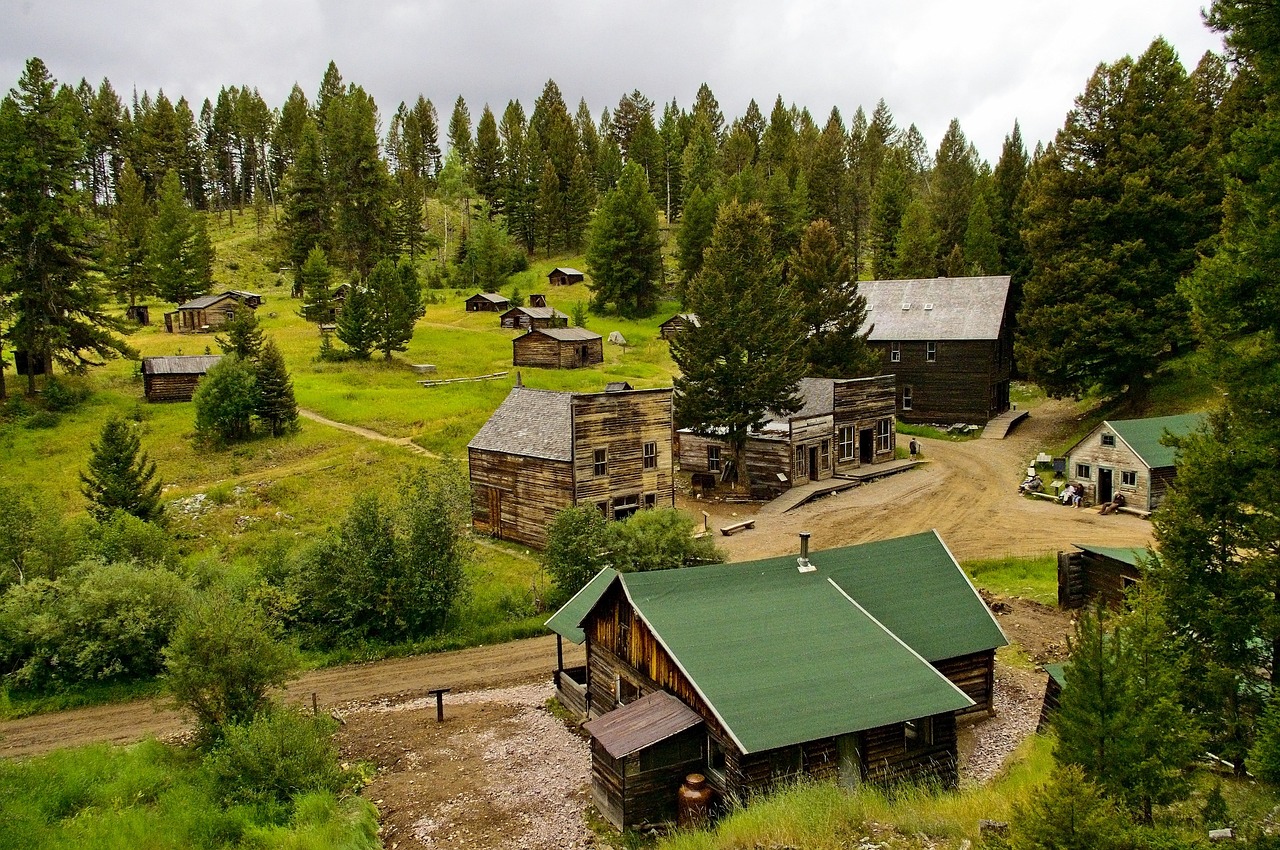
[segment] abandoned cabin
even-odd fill
[[[528,305],[531,307],[547,307],[546,298],[545,294],[536,293],[529,295],[529,300]]]
[[[1095,597],[1108,607],[1117,608],[1124,604],[1126,592],[1140,584],[1143,578],[1143,564],[1150,555],[1145,548],[1106,547],[1078,544],[1073,544],[1077,551],[1057,553],[1058,604],[1061,609],[1080,608]]]
[[[959,714],[992,710],[995,649],[1008,643],[1002,631],[935,531],[895,539],[810,553],[803,534],[799,554],[753,562],[623,574],[603,570],[547,622],[560,639],[586,643],[586,667],[565,670],[561,651],[556,676],[558,698],[588,720],[584,727],[591,734],[593,802],[619,830],[672,819],[677,789],[687,772],[703,773],[720,797],[744,799],[801,776],[837,779],[842,786],[928,778],[953,786],[957,780],[956,719]]]
[[[191,401],[198,383],[208,370],[222,359],[221,355],[176,355],[172,356],[156,356],[143,358],[141,365],[145,396],[149,402],[172,401]]]
[[[232,319],[237,309],[255,309],[262,304],[262,296],[254,293],[238,290],[228,290],[221,293],[201,296],[179,305],[176,310],[163,314],[167,333],[180,333],[208,332],[216,329]]]
[[[565,314],[556,309],[544,306],[531,306],[529,307],[513,307],[500,315],[500,327],[510,329],[551,328],[567,328],[569,317]]]
[[[478,293],[466,299],[465,304],[465,312],[502,312],[508,310],[511,306],[508,298],[498,293]]]
[[[896,375],[900,417],[908,423],[983,423],[1010,408],[1009,387],[1013,368],[1008,276],[860,281],[857,291],[867,299],[868,344],[881,356],[881,373]]]
[[[584,281],[585,277],[584,273],[578,270],[567,267],[558,267],[551,270],[548,274],[548,281],[550,286],[559,286],[576,284]]]
[[[666,320],[659,326],[661,338],[668,341],[673,339],[687,327],[700,327],[700,322],[696,314],[686,313],[680,313]]]
[[[802,378],[798,393],[804,405],[792,415],[775,414],[760,428],[750,432],[743,459],[756,495],[774,495],[797,484],[834,478],[863,466],[893,459],[896,439],[894,377],[890,375],[854,379]],[[678,432],[678,456],[682,472],[721,474],[732,455],[728,444],[714,436],[701,436],[686,428]]]
[[[1089,505],[1110,502],[1116,492],[1124,492],[1127,510],[1147,514],[1158,507],[1175,476],[1175,450],[1161,442],[1166,433],[1175,437],[1184,436],[1197,428],[1204,420],[1203,414],[1183,414],[1171,416],[1126,420],[1104,420],[1067,452],[1067,479],[1084,488],[1084,502]]]
[[[578,327],[566,328],[530,328],[527,333],[513,340],[513,366],[550,368],[578,368],[603,363],[603,339],[600,334]]]
[[[608,518],[621,519],[642,508],[674,507],[672,435],[672,392],[671,388],[597,393],[556,392],[516,386],[467,446],[475,531],[541,549],[546,545],[546,530],[558,511],[579,504],[595,505]]]

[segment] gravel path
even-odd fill
[[[994,691],[995,715],[962,729],[960,743],[962,751],[960,770],[962,786],[980,785],[988,782],[999,774],[1009,756],[1038,726],[1044,695],[1045,675],[1036,671],[1020,670],[997,664]]]

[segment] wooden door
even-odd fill
[[[1111,501],[1113,494],[1113,469],[1098,467],[1098,488],[1097,499],[1098,503],[1105,503]]]
[[[489,533],[493,536],[498,538],[502,538],[502,512],[503,506],[502,491],[495,487],[490,487],[488,490],[488,503],[490,523]]]
[[[819,478],[818,446],[811,446],[808,450],[809,479],[816,482]]]

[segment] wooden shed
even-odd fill
[[[621,519],[643,508],[674,506],[674,465],[672,455],[672,392],[671,388],[594,393],[572,393],[530,389],[517,386],[511,392],[468,445],[473,525],[476,531],[541,549],[546,543],[546,530],[558,511],[577,504],[594,504],[608,518]]]
[[[513,340],[513,365],[546,368],[578,368],[603,363],[603,339],[600,334],[581,328],[532,328],[525,334]]]
[[[687,327],[701,327],[697,314],[687,313],[679,313],[659,325],[661,338],[669,341],[674,338]]]
[[[502,312],[510,309],[510,300],[499,293],[478,293],[465,300],[465,308],[467,312]]]
[[[1111,501],[1115,493],[1124,492],[1128,509],[1149,513],[1158,507],[1176,474],[1174,449],[1161,443],[1165,435],[1184,436],[1197,428],[1204,420],[1204,414],[1183,414],[1171,416],[1126,420],[1104,420],[1068,451],[1067,478],[1084,488],[1085,504],[1099,504]]]
[[[545,294],[538,293],[534,294],[530,294],[529,299],[528,306],[533,307],[547,307],[546,298]]]
[[[551,328],[564,328],[568,326],[569,317],[556,309],[544,306],[540,307],[514,307],[503,313],[500,318],[501,327],[510,329]]]
[[[1068,664],[1062,663],[1041,665],[1048,676],[1042,706],[1041,714],[1037,729],[1038,732],[1043,731],[1049,724],[1060,706],[1061,693],[1065,684],[1065,671]]]
[[[228,290],[221,293],[202,296],[179,305],[176,311],[166,313],[164,317],[167,331],[181,333],[206,332],[214,331],[233,318],[236,309],[255,309],[262,304],[262,296],[254,293],[238,290]]]
[[[559,286],[576,284],[584,281],[585,277],[584,273],[576,269],[567,267],[558,267],[551,270],[548,274],[548,281],[550,286]]]
[[[221,355],[177,355],[148,357],[142,359],[141,370],[143,375],[145,396],[149,402],[168,401],[191,401],[199,381],[211,367],[222,359]]]
[[[894,378],[890,375],[851,379],[802,378],[797,391],[803,403],[799,410],[789,415],[774,414],[760,428],[750,431],[744,457],[754,494],[766,498],[798,484],[840,477],[866,465],[894,460],[896,443]],[[679,461],[682,472],[721,474],[730,456],[730,447],[714,433],[697,433],[698,429],[682,429],[679,433]]]
[[[881,373],[895,375],[899,400],[899,416],[908,423],[983,423],[1010,408],[1009,387],[1013,366],[1009,292],[1011,278],[1007,276],[870,281],[860,281],[856,288],[867,300],[868,343],[881,356]]]
[[[1088,600],[1098,597],[1109,607],[1118,607],[1124,604],[1126,593],[1143,580],[1143,564],[1150,555],[1145,548],[1111,547],[1078,544],[1073,544],[1077,551],[1059,552],[1057,558],[1058,600],[1059,608],[1070,609],[1082,607]]]
[[[585,701],[593,738],[592,792],[598,808],[620,830],[665,818],[664,800],[674,800],[679,777],[696,767],[719,794],[744,799],[802,775],[836,779],[847,787],[929,777],[951,785],[956,781],[956,714],[991,709],[994,649],[1007,643],[1001,629],[935,532],[904,538],[740,564],[599,576],[547,623],[564,638],[586,642]],[[628,735],[632,746],[619,745],[620,729],[635,730],[644,718],[664,716],[669,701],[634,708],[658,692],[680,701],[702,720],[701,762],[693,763],[692,724],[673,722],[668,737]],[[625,711],[613,725],[600,722],[617,711]]]

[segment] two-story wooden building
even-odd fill
[[[867,302],[868,343],[880,354],[882,374],[895,374],[899,401],[899,416],[906,422],[951,424],[961,422],[981,424],[1010,408],[1009,387],[1013,367],[1009,296],[1010,276],[871,281],[860,281],[856,286]]]
[[[743,459],[752,483],[753,491],[763,495],[780,492],[802,482],[829,479],[867,465],[893,459],[896,441],[894,376],[890,375],[854,379],[802,378],[798,390],[803,406],[791,415],[773,415],[763,426],[750,432]],[[679,431],[679,463],[683,472],[720,473],[731,456],[728,444],[713,435],[699,435],[688,429]]]
[[[1175,449],[1162,443],[1164,435],[1184,436],[1197,428],[1204,420],[1204,414],[1182,414],[1170,416],[1125,420],[1104,420],[1067,452],[1067,478],[1083,488],[1085,504],[1099,504],[1111,501],[1115,493],[1124,492],[1127,508],[1150,512],[1158,507],[1175,476]]]
[[[546,545],[546,530],[557,512],[574,504],[596,505],[607,518],[621,519],[642,508],[674,507],[672,443],[672,392],[671,388],[597,393],[556,392],[516,386],[468,445],[473,524],[476,531],[538,548]]]
[[[834,778],[847,787],[927,777],[952,785],[956,780],[956,714],[991,709],[995,649],[1007,643],[1003,632],[935,532],[824,551],[752,562],[629,574],[602,573],[547,623],[558,633],[587,643],[584,699],[592,741],[592,794],[598,809],[619,829],[670,819],[680,781],[690,771],[703,772],[720,795],[742,799],[798,777]]]

